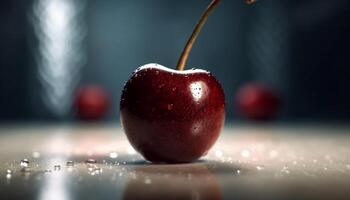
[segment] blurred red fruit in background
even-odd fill
[[[237,106],[241,114],[248,119],[255,120],[267,120],[273,118],[276,114],[279,108],[280,104],[280,100],[279,96],[275,90],[268,86],[261,83],[250,83],[245,85],[241,88],[237,94],[236,99]]]
[[[79,88],[77,91],[75,98],[75,108],[77,116],[81,119],[88,120],[101,120],[106,114],[109,108],[110,102],[110,97],[108,93],[103,87],[95,85],[90,85],[88,86],[84,86]]]

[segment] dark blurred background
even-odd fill
[[[119,116],[119,100],[123,85],[133,71],[141,65],[155,62],[168,67],[174,68],[186,41],[199,17],[210,0],[182,0],[174,1],[152,0],[0,0],[0,121],[66,121],[75,120],[73,101],[76,89],[86,85],[100,85],[110,93],[111,105],[105,120],[117,121]],[[225,91],[227,104],[227,118],[231,120],[240,118],[234,105],[234,97],[240,87],[250,81],[261,81],[278,90],[282,100],[281,108],[277,116],[278,121],[350,121],[350,61],[349,56],[350,36],[350,1],[346,0],[328,1],[330,0],[288,1],[261,0],[249,6],[242,1],[223,0],[204,28],[192,52],[187,68],[202,68],[211,71],[223,85]]]

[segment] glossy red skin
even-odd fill
[[[238,107],[242,115],[249,119],[256,120],[267,120],[273,118],[276,114],[278,110],[280,104],[280,100],[276,92],[267,86],[259,83],[251,83],[242,87],[239,91],[237,97],[237,101]]]
[[[121,122],[127,136],[132,146],[148,160],[152,162],[161,163],[181,163],[195,161],[205,154],[213,145],[216,141],[219,135],[225,119],[225,109],[224,94],[221,86],[217,80],[208,72],[184,73],[173,73],[165,70],[149,67],[136,71],[125,85],[121,98],[120,107]]]
[[[98,120],[102,119],[105,115],[109,107],[110,103],[109,96],[106,90],[103,88],[99,86],[84,86],[86,87],[81,87],[77,92],[75,102],[75,106],[78,117],[85,120]]]

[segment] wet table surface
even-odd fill
[[[50,125],[22,126],[0,126],[0,199],[29,199],[52,200],[87,199],[350,199],[350,127],[331,126],[239,126],[233,125],[225,127],[223,133],[214,147],[204,158],[197,162],[188,164],[168,165],[159,164],[155,165],[146,162],[129,145],[120,127],[105,125],[62,126]]]

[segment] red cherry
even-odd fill
[[[251,83],[242,87],[239,91],[237,95],[237,99],[236,99],[238,107],[242,115],[249,119],[258,120],[265,120],[274,117],[279,108],[280,102],[279,98],[276,92],[269,87],[260,83]]]
[[[186,162],[190,162],[198,159],[205,154],[213,145],[217,139],[224,122],[225,114],[224,94],[220,84],[210,73],[203,70],[191,70],[183,71],[188,57],[194,43],[200,31],[212,10],[220,2],[217,0],[213,0],[200,19],[185,47],[177,65],[177,70],[172,70],[156,64],[150,64],[140,68],[135,72],[126,84],[123,91],[120,104],[120,110],[121,122],[127,136],[132,146],[148,160],[155,162],[166,162],[171,163]]]
[[[79,118],[87,120],[98,120],[102,119],[105,115],[109,107],[110,102],[108,93],[105,89],[99,86],[93,85],[89,86],[85,86],[78,89],[77,92],[75,102],[76,111]]]

